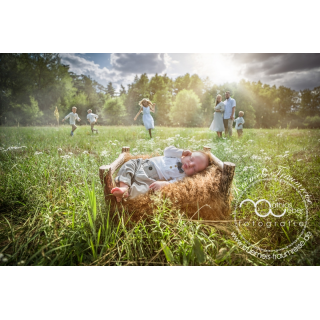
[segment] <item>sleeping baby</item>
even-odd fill
[[[124,198],[131,199],[147,192],[151,189],[155,191],[159,190],[170,183],[173,183],[187,176],[191,176],[203,170],[213,163],[211,154],[203,151],[192,152],[188,150],[179,149],[173,146],[165,148],[163,156],[154,157],[149,159],[142,159],[140,158],[127,161],[120,169],[116,178],[115,179],[116,187],[111,190],[111,192],[116,198],[119,203],[123,197]]]

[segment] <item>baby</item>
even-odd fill
[[[140,158],[128,161],[121,167],[115,180],[117,186],[110,191],[117,199],[119,203],[123,197],[131,199],[147,192],[151,189],[155,191],[159,190],[170,183],[172,183],[182,179],[187,176],[191,176],[203,170],[213,163],[212,158],[210,154],[202,151],[194,152],[187,150],[179,149],[173,146],[165,148],[163,156],[154,157],[149,159],[142,159]]]

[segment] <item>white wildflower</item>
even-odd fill
[[[63,156],[61,156],[61,158],[66,159],[71,158],[71,156],[67,155]],[[67,169],[66,168],[66,170],[67,170]]]
[[[104,150],[101,152],[101,156],[104,157],[105,157],[109,156],[109,152],[108,152],[105,150]]]
[[[4,256],[4,254],[2,253],[0,253],[0,261]]]
[[[251,159],[256,160],[262,159],[261,158],[261,157],[256,155],[252,155],[251,158]]]
[[[37,152],[36,150],[35,155],[39,155],[44,153],[42,152]]]
[[[264,152],[264,149],[261,149],[260,152]]]
[[[63,151],[61,148],[58,148],[58,151],[59,153]]]
[[[265,160],[270,160],[271,158],[267,156],[266,155]]]
[[[88,154],[88,151],[84,150],[86,151],[81,152],[84,154]]]
[[[19,146],[21,147],[15,146],[10,147],[6,148],[8,149],[0,150],[4,152],[9,151],[19,150],[23,148],[28,148],[25,146]]]
[[[71,155],[74,153],[70,152],[67,154]]]
[[[290,152],[289,151],[285,151],[286,154]]]
[[[2,258],[2,262],[7,262],[8,260],[8,258]]]
[[[300,162],[298,161],[303,161],[303,159],[299,159],[296,161]]]

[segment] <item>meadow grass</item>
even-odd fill
[[[215,135],[206,128],[178,128],[156,127],[151,140],[143,127],[98,127],[100,134],[91,134],[90,126],[79,126],[74,136],[70,137],[70,127],[66,125],[58,127],[0,127],[0,265],[318,265],[320,261],[319,231],[320,213],[319,208],[320,130],[258,129],[245,129],[241,141],[235,135],[230,139],[217,140]],[[113,212],[104,201],[103,191],[98,174],[99,166],[113,162],[119,155],[122,146],[130,146],[132,154],[163,153],[164,148],[170,145],[193,150],[201,150],[204,145],[209,145],[213,153],[223,161],[236,163],[236,172],[233,184],[233,203],[237,200],[249,178],[265,169],[272,171],[282,170],[304,186],[311,196],[312,203],[309,207],[309,218],[307,228],[312,234],[312,238],[298,252],[283,259],[275,260],[266,260],[255,257],[242,250],[231,235],[234,229],[233,222],[215,223],[188,220],[182,212],[172,211],[168,201],[159,202],[157,211],[150,221],[144,221],[134,224],[125,224],[123,217],[128,214],[123,211]],[[290,242],[294,231],[287,230],[278,242]],[[263,196],[272,198],[273,190]],[[287,197],[295,197],[288,190]]]

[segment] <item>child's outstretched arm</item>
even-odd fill
[[[141,108],[137,114],[134,118],[134,120],[135,122],[137,118],[142,111],[142,106]]]
[[[155,113],[155,104],[156,106],[155,102],[153,105],[152,103],[152,108],[150,108],[150,111],[154,113]]]
[[[63,118],[62,122],[64,122],[64,120],[68,120],[66,119],[70,118],[70,112],[68,115]]]

